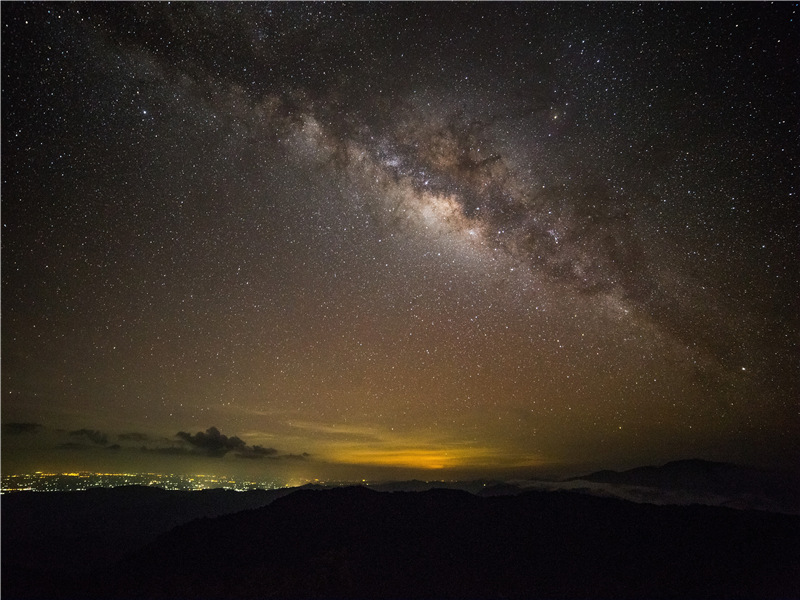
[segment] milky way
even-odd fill
[[[798,82],[796,9],[790,5],[480,4],[476,5],[168,4],[3,4],[3,469],[109,468],[270,474],[279,479],[384,476],[446,470],[461,474],[566,472],[696,457],[791,467],[798,453],[797,89]]]

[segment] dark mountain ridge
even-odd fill
[[[662,466],[646,466],[623,471],[603,470],[564,481],[585,481],[623,486],[634,486],[651,488],[655,490],[683,491],[731,499],[730,505],[736,507],[744,503],[757,508],[797,514],[800,510],[800,479],[796,474],[776,472],[732,464],[695,459],[670,462]]]
[[[691,459],[621,472],[603,471],[564,481],[575,490],[545,491],[526,487],[536,482],[390,482],[364,487],[327,488],[315,484],[292,489],[235,492],[222,489],[184,492],[136,486],[62,493],[15,493],[2,496],[2,591],[4,598],[70,598],[427,597],[458,598],[663,597],[800,598],[800,516],[708,506],[669,506],[670,498],[707,498],[713,493],[741,497],[781,499],[768,506],[798,506],[797,481],[750,468]],[[603,490],[639,490],[631,499],[659,498],[654,504],[634,504]],[[760,500],[743,506],[764,506]]]
[[[2,515],[2,570],[4,582],[14,578],[18,573],[30,571],[50,571],[86,574],[99,567],[110,565],[132,551],[154,540],[159,535],[196,518],[217,516],[266,505],[276,498],[291,493],[292,489],[260,490],[241,492],[219,489],[196,491],[172,491],[146,486],[125,486],[112,488],[94,488],[73,492],[21,492],[3,495],[0,504]]]
[[[604,470],[569,479],[578,479],[607,482],[646,485],[662,487],[690,489],[697,486],[705,486],[713,482],[729,487],[746,488],[765,483],[774,483],[781,474],[766,471],[752,467],[747,467],[729,463],[711,461],[700,459],[688,459],[669,462],[661,466],[648,466],[638,467],[623,471]]]
[[[378,492],[362,487],[299,490],[264,507],[183,524],[120,562],[85,579],[54,581],[38,597],[105,598],[420,598],[800,598],[800,517],[703,506],[657,506],[564,492],[528,492],[510,496],[479,497],[464,491],[437,489],[421,492]]]

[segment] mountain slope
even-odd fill
[[[159,535],[179,525],[200,517],[212,517],[263,506],[293,490],[287,489],[238,492],[220,489],[197,491],[169,491],[155,487],[129,486],[113,488],[94,488],[78,492],[54,492],[50,493],[22,492],[2,496],[2,565],[4,583],[28,570],[44,572],[49,571],[87,574],[94,569],[112,564],[134,550],[154,540]]]
[[[362,488],[342,488],[320,491],[300,490],[263,508],[185,524],[104,573],[70,591],[75,597],[130,598],[238,598],[261,597],[300,598],[573,598],[582,597],[637,598],[800,597],[800,517],[708,507],[654,506],[566,493],[535,493],[485,498],[454,490],[434,490],[417,493],[381,493]]]

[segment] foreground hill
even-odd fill
[[[22,492],[2,495],[2,570],[3,594],[20,579],[25,587],[29,587],[31,577],[37,581],[43,577],[59,577],[64,572],[83,576],[98,568],[110,565],[179,525],[201,517],[213,517],[263,506],[293,490],[287,489],[238,492],[220,489],[197,491],[169,491],[154,487],[130,486],[113,488],[94,488],[83,491],[42,493]]]
[[[299,490],[262,508],[184,524],[124,560],[89,578],[58,581],[38,593],[44,597],[109,598],[699,598],[800,598],[800,517],[704,506],[658,506],[563,492],[529,492],[511,496],[479,497],[457,489],[386,493],[356,487],[324,490]]]

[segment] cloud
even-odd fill
[[[158,446],[140,445],[140,452],[176,456],[187,456],[217,458],[222,458],[232,452],[238,458],[250,460],[268,459],[273,460],[304,460],[310,456],[308,453],[296,454],[281,454],[278,449],[259,445],[248,445],[239,436],[228,436],[221,433],[218,428],[212,426],[204,432],[193,434],[183,431],[176,434],[178,441],[167,439],[155,440],[143,434],[120,434],[120,439],[134,439],[149,440],[162,444]]]
[[[92,448],[92,446],[83,443],[77,442],[67,442],[57,445],[58,449],[66,450],[86,450]]]
[[[148,435],[142,433],[134,432],[127,433],[123,433],[118,435],[118,439],[121,441],[139,441],[137,442],[147,441],[151,439]]]
[[[140,450],[146,453],[150,453],[177,456],[196,455],[197,452],[189,448],[177,446],[159,447],[152,448],[145,446],[141,446]]]
[[[179,432],[175,435],[192,446],[200,453],[212,457],[222,457],[229,452],[233,450],[247,450],[248,448],[244,441],[235,436],[229,437],[221,433],[217,428],[212,426],[204,432],[199,432],[195,435],[185,432]],[[248,450],[252,451],[252,447]]]
[[[2,424],[2,431],[4,435],[14,435],[31,434],[36,433],[44,427],[40,424],[31,422],[11,422]]]
[[[296,460],[304,460],[308,459],[311,455],[305,452],[301,454],[289,454],[273,457],[277,459]]]
[[[108,439],[107,435],[99,431],[87,429],[82,429],[69,432],[70,436],[80,437],[84,437],[93,443],[99,445],[108,445]]]
[[[237,457],[247,459],[261,459],[266,457],[273,458],[279,451],[273,448],[265,448],[259,445],[255,445],[251,447],[245,446],[236,454]]]

